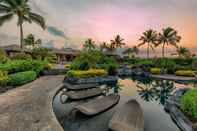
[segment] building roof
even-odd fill
[[[51,48],[53,49],[49,49],[56,54],[69,55],[78,55],[80,52],[81,51],[70,48],[61,49]],[[8,46],[4,46],[0,47],[1,48],[5,50],[6,51],[20,52],[21,50],[20,46],[16,45],[6,45]],[[31,52],[31,50],[26,48],[22,50],[26,52]]]

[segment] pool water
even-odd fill
[[[67,101],[66,96],[60,97],[61,92],[56,96],[53,103],[54,111],[59,121],[62,125],[65,131],[108,131],[108,124],[114,112],[120,108],[123,104],[132,99],[136,99],[140,104],[143,110],[144,114],[145,127],[145,131],[180,131],[176,124],[172,121],[170,116],[164,110],[163,106],[166,100],[177,88],[181,88],[186,86],[183,84],[179,84],[171,81],[163,80],[155,80],[148,78],[125,78],[119,80],[118,84],[112,86],[113,88],[107,91],[105,95],[117,92],[120,94],[120,100],[118,104],[109,110],[107,111],[92,117],[83,115],[78,115],[74,116],[72,112],[73,107],[78,104],[89,100],[81,101]]]

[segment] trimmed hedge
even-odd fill
[[[151,68],[150,71],[152,74],[161,74],[161,69],[159,68]]]
[[[30,71],[34,71],[38,74],[37,75],[43,70],[45,64],[46,66],[47,62],[45,61],[29,60],[12,60],[14,61],[10,61],[4,64],[0,64],[0,69],[1,71],[5,71],[9,73],[7,74],[18,73],[16,72]]]
[[[181,98],[181,108],[184,112],[190,116],[195,119],[197,119],[197,89],[194,89],[190,90],[184,94]]]
[[[37,75],[35,71],[24,71],[26,72],[21,72],[9,75],[8,78],[8,85],[11,86],[19,86],[25,84],[34,80],[37,78]]]
[[[194,77],[196,76],[196,72],[195,71],[187,70],[178,70],[180,71],[176,71],[175,74],[175,75],[180,76]]]
[[[71,70],[67,72],[67,76],[70,77],[84,78],[91,77],[99,76],[103,76],[107,75],[107,72],[105,70],[101,69],[91,69],[86,71],[78,70]]]

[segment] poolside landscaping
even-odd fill
[[[9,46],[1,46],[0,52],[0,131],[110,131],[197,131],[197,57],[188,49],[179,45],[182,39],[178,31],[171,27],[165,27],[161,30],[149,29],[143,32],[139,38],[138,43],[132,47],[127,47],[125,41],[119,33],[112,40],[103,42],[94,40],[90,38],[86,39],[80,49],[73,49],[67,46],[67,42],[70,38],[62,32],[53,27],[46,24],[44,17],[36,13],[32,12],[30,5],[38,6],[35,4],[30,4],[28,0],[0,0],[0,26],[10,20],[14,17],[18,18],[17,24],[20,34],[20,46],[15,45]],[[64,41],[65,46],[61,49],[56,48],[51,45],[54,41],[49,39],[42,41],[38,36],[30,33],[24,37],[24,32],[23,27],[25,22],[30,24],[33,22],[39,25],[44,31],[46,28],[49,34],[61,38],[58,42]],[[166,57],[167,49],[168,46],[172,46],[174,50],[170,57]],[[142,46],[147,46],[142,49],[146,51],[146,57],[139,57]],[[161,56],[157,55],[154,51],[161,48]],[[46,13],[37,7],[42,14]],[[155,55],[153,58],[150,54]]]

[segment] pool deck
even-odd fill
[[[163,79],[177,81],[196,81],[197,79],[197,78],[193,77],[186,77],[182,76],[168,75],[155,75],[151,74],[150,77],[151,77],[159,79]]]
[[[45,76],[47,77],[42,77],[33,82],[20,87],[14,89],[2,94],[0,94],[0,130],[3,131],[63,131],[63,129],[58,122],[54,114],[52,107],[53,98],[57,91],[61,88],[61,84],[63,80],[64,76]]]

